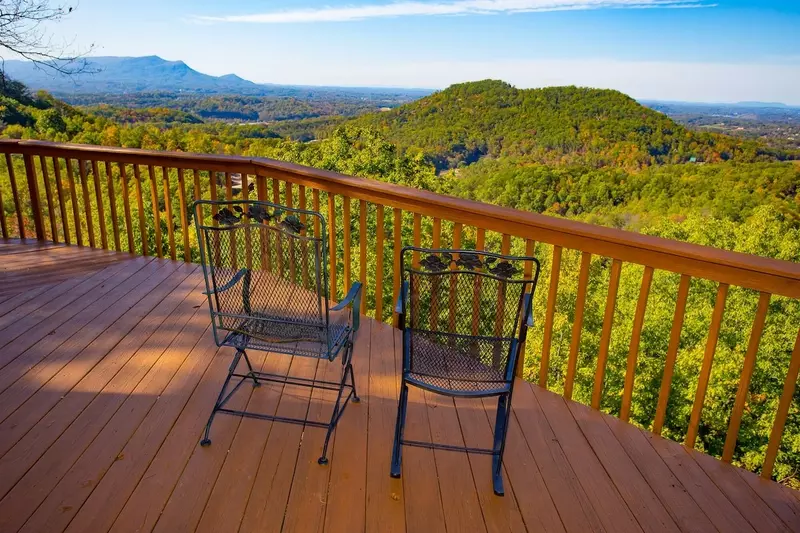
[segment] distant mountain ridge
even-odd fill
[[[230,94],[252,96],[288,96],[301,97],[316,94],[345,93],[354,95],[401,94],[417,97],[425,96],[433,91],[422,89],[314,87],[271,84],[257,84],[232,73],[220,76],[214,76],[202,73],[190,67],[184,61],[169,61],[157,56],[131,57],[98,56],[86,58],[86,72],[70,76],[56,75],[49,69],[43,69],[28,61],[10,60],[4,62],[3,69],[10,78],[20,81],[34,90],[43,89],[58,95],[110,93],[181,92],[204,94]]]
[[[167,61],[157,56],[129,57],[100,56],[87,58],[86,71],[71,77],[55,75],[50,71],[40,68],[28,61],[6,61],[4,67],[7,75],[22,82],[35,89],[43,89],[56,93],[91,92],[112,92],[183,91],[217,93],[222,92],[235,92],[245,94],[254,94],[260,92],[259,85],[231,74],[218,77],[201,73],[193,69],[182,61]]]

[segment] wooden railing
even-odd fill
[[[2,216],[2,234],[184,260],[198,260],[197,241],[190,227],[192,199],[248,197],[322,211],[329,221],[332,258],[329,280],[332,298],[341,297],[356,278],[367,287],[369,314],[380,320],[391,320],[391,303],[398,295],[400,275],[399,250],[406,244],[497,250],[538,255],[547,264],[536,300],[537,335],[528,341],[526,374],[542,386],[561,390],[566,398],[573,398],[579,372],[587,385],[586,402],[596,409],[604,406],[611,341],[620,300],[620,279],[631,274],[630,265],[642,271],[637,299],[629,298],[633,311],[620,395],[611,411],[626,421],[631,418],[644,324],[655,277],[667,273],[675,277],[678,289],[671,297],[675,307],[663,361],[663,368],[650,426],[653,433],[662,433],[673,393],[673,379],[692,280],[714,283],[716,291],[688,424],[682,438],[688,447],[696,444],[728,295],[732,290],[755,290],[758,298],[729,416],[721,459],[730,462],[734,457],[760,344],[772,298],[800,299],[800,265],[550,217],[266,159],[151,151],[29,141],[0,140],[11,184],[11,217]],[[786,357],[782,391],[777,402],[760,474],[771,477],[792,403],[800,364],[800,333],[794,345],[785,347]],[[588,309],[586,303],[597,264],[608,280],[596,352],[587,355],[593,368],[585,368],[584,322]],[[555,348],[554,325],[560,314],[563,276],[571,274],[577,268],[576,297],[568,303],[571,326],[564,368],[554,366]],[[241,175],[241,187],[233,187],[236,174]]]

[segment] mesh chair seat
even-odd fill
[[[260,313],[251,313],[251,317],[243,319],[237,324],[231,327],[232,331],[226,337],[222,344],[243,349],[255,349],[269,352],[311,357],[325,357],[333,359],[349,339],[352,328],[348,323],[330,323],[326,328],[316,324],[299,322],[293,323],[285,321],[285,317],[280,316],[276,317]],[[330,334],[330,348],[327,342]]]
[[[488,339],[434,332],[408,330],[415,355],[407,375],[407,380],[423,386],[446,390],[452,393],[462,393],[479,392],[487,395],[509,391],[510,385],[504,366],[512,343],[510,339]]]

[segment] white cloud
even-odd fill
[[[440,1],[433,2],[405,1],[383,4],[372,4],[273,11],[271,12],[241,15],[213,16],[198,16],[194,19],[199,22],[238,22],[272,24],[322,22],[342,22],[378,18],[413,16],[471,15],[513,14],[517,13],[574,10],[620,9],[675,8],[701,8],[714,7],[718,4],[707,3],[703,0],[464,0]]]

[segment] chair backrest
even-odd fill
[[[444,390],[485,390],[511,381],[521,339],[526,331],[524,317],[528,314],[540,271],[540,263],[533,257],[506,256],[483,251],[425,249],[406,246],[401,253],[405,279],[403,301],[404,328],[408,347],[404,362],[404,370],[426,376],[433,385]],[[420,259],[417,265],[412,258],[416,253]]]
[[[264,336],[263,343],[314,341],[330,345],[328,337],[329,309],[327,287],[328,257],[325,219],[320,213],[257,201],[211,201],[199,200],[193,206],[196,227],[201,244],[201,257],[215,337],[219,345],[230,332],[246,333],[251,336]]]

